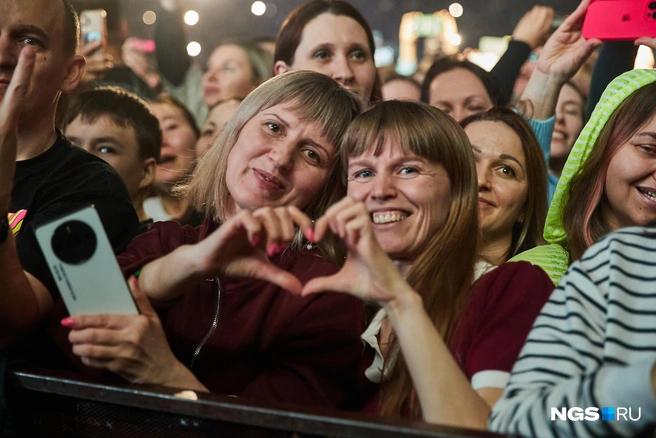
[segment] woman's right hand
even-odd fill
[[[384,307],[395,305],[403,298],[414,294],[395,265],[378,243],[373,228],[370,214],[364,204],[350,197],[346,197],[328,209],[324,216],[315,223],[315,240],[320,241],[329,229],[342,238],[347,248],[347,259],[341,270],[332,276],[315,278],[308,282],[303,289],[303,295],[328,291],[349,293],[363,300],[375,302]]]
[[[199,264],[200,274],[205,278],[218,275],[224,275],[259,278],[278,285],[292,292],[300,293],[302,289],[300,281],[293,275],[276,267],[270,262],[269,258],[283,251],[295,237],[295,225],[299,225],[308,239],[312,240],[312,221],[297,208],[293,207],[262,208],[252,212],[245,210],[238,213],[224,223],[207,238],[190,248]]]

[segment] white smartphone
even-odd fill
[[[96,209],[90,206],[40,226],[35,230],[36,237],[51,272],[70,315],[121,314],[138,314],[138,310],[131,293],[121,271]]]
[[[106,25],[106,11],[102,9],[95,9],[93,10],[85,10],[81,12],[80,16],[82,43],[85,45],[97,41],[101,41],[102,43],[101,49],[93,52],[95,53],[102,52],[106,43],[106,36],[107,32]]]

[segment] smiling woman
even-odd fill
[[[315,239],[321,240],[329,230],[342,238],[348,249],[347,259],[341,271],[329,278],[314,278],[304,287],[303,294],[328,290],[341,291],[379,304],[382,308],[361,337],[367,344],[363,360],[366,401],[364,409],[388,416],[403,416],[456,426],[485,428],[490,409],[500,395],[527,333],[553,286],[543,271],[526,263],[504,264],[472,283],[479,276],[474,271],[479,237],[475,164],[470,143],[459,124],[439,110],[425,104],[388,100],[373,107],[356,118],[349,128],[343,144],[342,155],[347,162],[348,196],[330,208],[316,224]]]
[[[185,224],[197,225],[201,221],[189,206],[185,199],[174,195],[175,187],[187,179],[195,167],[196,153],[195,148],[200,132],[191,113],[181,102],[170,96],[161,96],[149,102],[149,107],[159,121],[162,134],[161,154],[156,167],[155,183],[150,197],[145,200],[144,207],[146,214],[155,221],[177,220]]]
[[[579,259],[586,250],[605,235],[622,227],[643,226],[656,218],[656,185],[653,177],[656,171],[656,70],[633,70],[618,77],[607,88],[573,148],[565,165],[547,216],[544,237],[551,245],[538,247],[518,255],[513,259],[529,261],[543,267],[555,283],[559,281],[570,263]]]
[[[337,253],[325,243],[316,251],[301,245],[295,227],[299,227],[308,239],[312,240],[312,217],[320,217],[333,200],[344,193],[337,151],[346,128],[362,107],[357,98],[326,76],[312,72],[293,72],[269,80],[247,96],[216,142],[196,168],[185,191],[194,206],[207,214],[204,224],[196,229],[169,222],[154,224],[150,231],[133,240],[118,260],[126,276],[140,272],[138,280],[130,281],[141,315],[76,316],[63,322],[71,331],[73,351],[85,365],[110,370],[132,382],[159,384],[257,399],[336,408],[352,405],[359,357],[361,353],[362,307],[358,300],[336,294],[300,298],[291,294],[300,292],[302,284],[315,277],[335,273],[339,267],[321,255]],[[157,303],[157,314],[139,288]]]
[[[496,265],[503,263],[520,252],[527,250],[543,243],[542,236],[547,207],[547,171],[540,146],[528,123],[518,114],[505,108],[495,108],[487,112],[472,116],[460,122],[472,144],[477,167],[479,202],[479,214],[483,240],[479,254],[489,263]]]

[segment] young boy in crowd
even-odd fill
[[[146,231],[153,222],[144,211],[143,203],[149,192],[155,178],[156,164],[159,159],[162,141],[162,134],[158,120],[152,113],[145,102],[132,93],[117,87],[101,87],[78,95],[69,107],[63,122],[64,133],[71,143],[104,160],[112,165],[124,182],[140,221],[140,233]]]

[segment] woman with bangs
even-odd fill
[[[304,295],[326,290],[344,292],[378,304],[382,307],[362,337],[368,345],[363,359],[365,411],[373,410],[385,416],[399,416],[462,427],[485,428],[491,408],[501,394],[513,365],[536,316],[554,286],[544,272],[528,263],[506,263],[478,279],[474,267],[479,249],[478,202],[475,164],[471,145],[462,129],[454,120],[439,110],[422,103],[388,101],[375,106],[356,118],[346,133],[341,152],[347,166],[348,196],[330,208],[315,224],[315,241],[321,241],[330,231],[344,240],[348,259],[336,275],[312,279],[303,289]]]
[[[351,406],[361,352],[362,306],[358,300],[333,293],[299,299],[303,283],[317,276],[333,274],[340,268],[330,260],[335,260],[340,248],[328,242],[310,251],[303,243],[303,235],[312,238],[312,218],[319,218],[328,206],[344,195],[338,146],[349,123],[362,110],[360,101],[330,78],[314,72],[292,72],[269,80],[246,97],[216,142],[196,168],[184,192],[191,205],[207,214],[204,223],[195,229],[172,221],[156,223],[150,230],[133,240],[118,260],[134,294],[141,315],[79,315],[64,319],[62,325],[71,329],[68,338],[73,345],[72,353],[86,366],[111,371],[133,383],[156,384],[256,399],[337,408]]]

